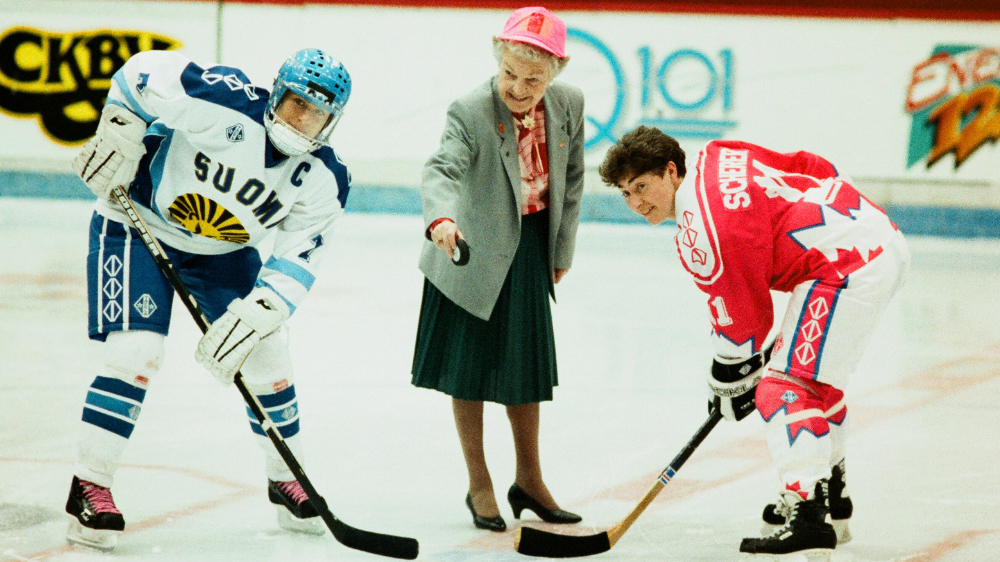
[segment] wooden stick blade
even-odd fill
[[[551,558],[571,558],[588,556],[605,552],[611,548],[608,532],[584,536],[573,536],[556,534],[529,527],[522,527],[516,531],[515,540],[516,551],[521,554],[531,556]]]

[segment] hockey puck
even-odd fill
[[[471,254],[470,248],[464,239],[457,239],[457,246],[453,251],[452,260],[455,265],[462,266],[466,265],[469,261]]]

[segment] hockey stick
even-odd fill
[[[612,548],[670,480],[723,417],[718,409],[714,409],[701,427],[670,464],[659,476],[657,480],[638,504],[622,521],[605,532],[584,536],[571,536],[552,533],[529,527],[522,527],[515,532],[515,550],[524,555],[554,558],[567,558],[587,556],[605,552]]]
[[[350,548],[388,557],[412,560],[417,557],[419,548],[418,541],[412,538],[381,534],[351,527],[332,514],[326,503],[313,486],[270,418],[266,416],[263,407],[256,396],[248,389],[241,373],[237,372],[234,381],[243,398],[286,464],[306,493],[312,505],[320,515],[338,542]],[[158,241],[149,233],[146,223],[138,213],[126,193],[119,187],[115,187],[112,191],[159,268],[180,297],[202,332],[206,332],[210,325],[194,297],[173,267]]]

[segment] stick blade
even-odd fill
[[[419,545],[416,539],[378,533],[355,528],[343,522],[327,510],[320,514],[337,541],[350,548],[378,555],[399,559],[412,560],[417,558],[419,550]]]
[[[516,531],[515,540],[516,551],[522,555],[552,558],[571,558],[588,556],[605,552],[611,549],[610,539],[607,532],[583,536],[573,536],[556,534],[529,527],[522,527]]]

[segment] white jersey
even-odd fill
[[[303,156],[288,157],[276,150],[267,140],[263,119],[270,92],[252,85],[241,70],[222,66],[200,67],[177,52],[149,51],[136,54],[114,76],[107,103],[123,106],[145,120],[148,128],[144,140],[147,149],[129,193],[153,235],[169,246],[192,254],[219,255],[247,247],[259,247],[269,234],[274,233],[272,257],[265,262],[256,284],[272,288],[294,310],[311,286],[332,225],[343,212],[351,182],[347,169],[328,145]],[[128,225],[129,221],[120,208],[106,200],[96,202],[97,213]]]

